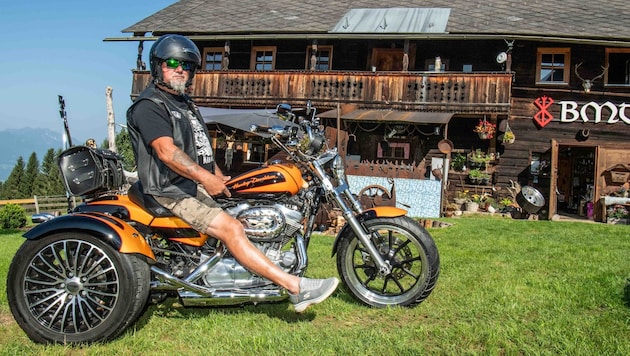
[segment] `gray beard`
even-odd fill
[[[182,80],[171,80],[169,84],[170,84],[171,89],[179,93],[180,94],[184,94],[186,89],[186,82]]]

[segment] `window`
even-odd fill
[[[410,143],[406,142],[387,142],[387,144],[383,143],[386,141],[383,141],[378,143],[377,150],[377,158],[401,159],[407,160],[410,156]]]
[[[316,54],[316,60],[315,71],[324,71],[331,70],[332,66],[332,46],[323,46],[319,45]],[[306,64],[305,68],[310,71],[311,65],[311,58],[313,54],[312,46],[308,46],[307,49]]]
[[[569,84],[570,66],[570,48],[539,48],[537,52],[537,69],[536,80],[537,84]]]
[[[630,49],[624,48],[608,48],[606,51],[606,61],[608,69],[605,75],[605,85],[618,86],[630,85]]]
[[[212,47],[210,48],[204,48],[202,65],[202,69],[211,71],[212,70],[222,70],[222,63],[224,51],[224,47]]]
[[[276,46],[271,46],[267,47],[252,47],[251,70],[265,71],[274,70],[275,68],[275,64]]]

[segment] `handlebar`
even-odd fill
[[[315,109],[309,105],[307,109],[308,118],[300,116],[294,121],[287,122],[287,125],[261,126],[256,124],[252,124],[249,129],[250,132],[265,135],[270,135],[273,142],[287,152],[294,151],[298,156],[303,154],[310,156],[320,151],[326,144],[326,140],[321,126],[319,118],[315,116]]]
[[[269,127],[261,126],[253,124],[250,127],[250,132],[255,133],[261,133],[270,134],[276,136],[285,137],[295,137],[299,131],[297,126],[282,126],[276,125]]]

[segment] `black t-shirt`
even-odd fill
[[[135,122],[144,142],[147,147],[156,139],[160,137],[173,137],[173,132],[171,119],[163,107],[150,100],[142,100],[136,104],[134,111],[134,115],[138,118]],[[180,110],[173,110],[171,114],[178,118],[185,117],[190,121],[196,144],[197,160],[200,165],[206,169],[212,170],[213,160],[213,154],[209,139],[201,123],[196,117],[182,97],[163,92],[167,101],[177,107]]]

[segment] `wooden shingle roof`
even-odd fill
[[[139,35],[158,35],[171,32],[193,35],[259,34],[328,34],[350,9],[394,7],[413,8],[451,8],[446,29],[447,33],[453,35],[515,35],[546,38],[579,38],[626,42],[630,41],[630,7],[626,0],[589,1],[585,0],[534,0],[502,1],[490,0],[408,1],[394,0],[384,3],[380,1],[307,0],[298,2],[293,0],[267,0],[263,2],[247,0],[182,0],[155,13],[122,31]]]

